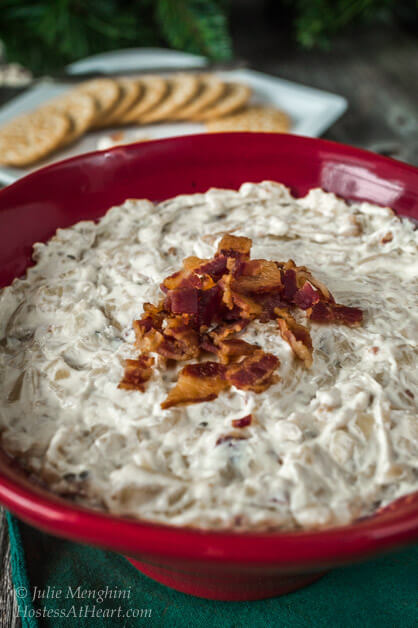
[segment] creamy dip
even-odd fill
[[[146,200],[131,200],[111,209],[98,223],[82,222],[58,232],[47,244],[34,244],[34,266],[0,293],[0,430],[2,447],[53,490],[83,504],[120,514],[178,525],[245,528],[306,528],[344,524],[418,488],[418,444],[416,347],[417,331],[417,234],[411,221],[397,218],[391,210],[366,203],[348,203],[318,189],[296,200],[282,184],[244,184],[239,191],[212,189],[205,194],[183,195],[156,205]],[[143,303],[160,301],[160,281],[180,268],[185,256],[211,258],[222,235],[227,232],[253,239],[252,257],[285,261],[292,257],[297,265],[305,265],[331,290],[337,302],[364,310],[364,324],[357,328],[306,322],[314,345],[312,369],[305,369],[279,334],[276,323],[252,322],[241,337],[280,357],[279,380],[260,395],[232,388],[213,401],[163,411],[159,406],[177,379],[177,370],[156,369],[144,393],[118,389],[126,358],[135,358],[133,320],[141,316]],[[233,429],[231,421],[252,414],[251,426]],[[224,439],[228,434],[246,438]]]

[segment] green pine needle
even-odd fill
[[[4,44],[8,61],[19,61],[36,73],[48,72],[84,57],[105,51],[133,47],[165,45],[190,52],[205,55],[215,60],[226,60],[232,57],[232,47],[227,18],[229,0],[36,0],[0,0],[0,42]],[[302,47],[309,48],[315,47],[330,48],[332,39],[349,25],[363,21],[375,22],[383,18],[387,20],[397,16],[411,24],[416,23],[416,0],[272,0],[286,13],[291,8],[296,39]]]
[[[157,0],[156,5],[156,18],[162,33],[170,45],[175,48],[198,54],[203,54],[215,60],[223,60],[230,59],[232,55],[232,45],[228,31],[226,17],[216,2],[204,0]]]
[[[35,3],[19,0],[3,0],[0,15],[0,38],[4,43],[8,61],[17,61],[38,73],[54,69],[81,58],[97,53],[114,49],[138,46],[161,45],[161,38],[155,26],[152,12],[148,6],[142,7],[140,2],[109,0],[46,0]]]

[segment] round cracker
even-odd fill
[[[70,118],[64,113],[52,110],[47,112],[41,110],[37,110],[14,119],[0,129],[0,163],[6,165],[20,167],[29,165],[41,159],[54,150],[64,138],[71,126]]]
[[[123,117],[140,99],[144,88],[141,82],[137,80],[126,78],[117,79],[121,93],[119,100],[109,113],[106,113],[95,122],[95,127],[105,127],[115,125],[117,125]]]
[[[177,120],[187,120],[192,118],[221,98],[227,89],[227,84],[214,75],[202,75],[200,77],[201,85],[196,95],[189,104],[181,108],[173,117]]]
[[[244,107],[247,103],[251,96],[251,90],[249,86],[233,83],[229,83],[223,96],[213,104],[191,118],[197,121],[204,121],[219,118],[234,112]]]
[[[90,95],[96,100],[97,106],[97,119],[112,109],[118,101],[120,94],[120,87],[116,80],[108,78],[98,78],[82,83],[76,90]]]
[[[196,75],[186,74],[179,74],[172,77],[168,80],[168,93],[166,98],[161,101],[159,105],[147,113],[143,114],[140,118],[140,122],[144,124],[158,122],[169,119],[185,105],[189,103],[198,91],[200,86],[200,80]]]
[[[72,123],[71,127],[64,138],[61,144],[62,146],[70,144],[78,138],[89,129],[96,116],[97,106],[95,99],[87,93],[72,90],[41,107],[38,111],[57,111],[65,114],[69,116]]]
[[[120,119],[119,122],[124,124],[137,123],[142,115],[150,111],[160,103],[167,93],[168,89],[167,81],[161,77],[153,75],[141,77],[140,82],[142,86],[142,94],[137,103],[132,106]]]
[[[273,107],[261,106],[251,106],[239,112],[214,120],[207,122],[206,126],[209,132],[243,131],[260,132],[270,132],[283,133],[288,131],[290,127],[290,118],[286,113]]]

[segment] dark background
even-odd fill
[[[418,51],[416,22],[395,20],[390,23],[354,24],[333,39],[331,50],[302,50],[294,41],[290,19],[285,16],[275,1],[261,2],[250,0],[234,0],[231,9],[231,28],[236,56],[245,59],[255,68],[287,79],[340,94],[346,97],[349,104],[347,112],[324,134],[324,138],[354,145],[418,165]]]

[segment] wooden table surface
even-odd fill
[[[238,15],[234,10],[232,23],[236,54],[256,69],[294,81],[340,94],[348,98],[349,106],[348,112],[324,134],[324,138],[354,145],[418,165],[418,48],[416,39],[394,28],[364,29],[340,38],[331,52],[309,52],[298,50],[282,39],[274,22],[257,12],[250,15],[245,11]],[[9,548],[4,513],[0,512],[0,628],[16,628],[21,625],[16,615],[16,607],[10,574]],[[0,105],[21,90],[4,90],[0,89]]]

